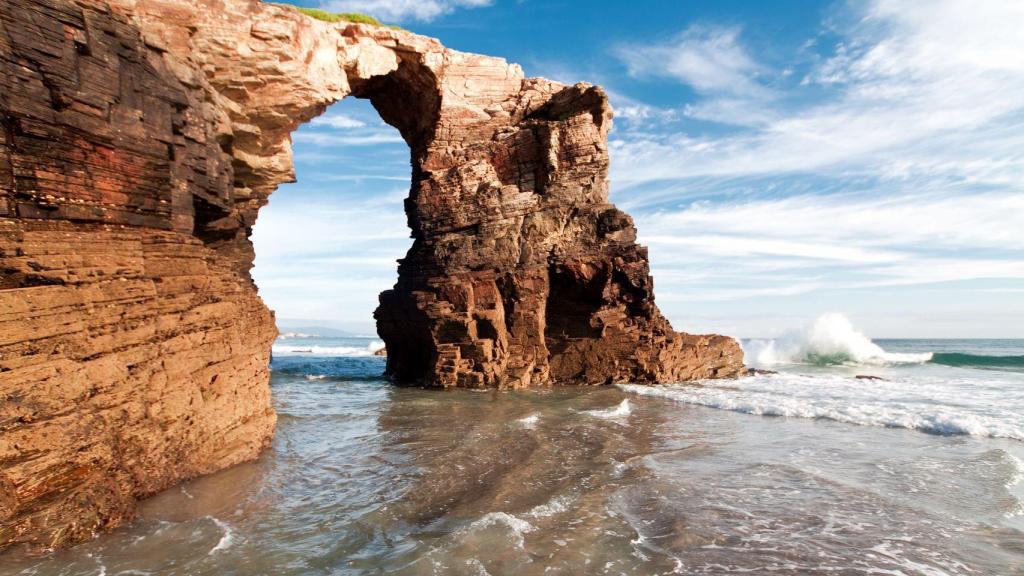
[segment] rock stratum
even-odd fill
[[[388,27],[315,21],[290,7],[243,0],[6,0],[0,4],[0,548],[14,544],[41,550],[85,539],[131,518],[136,501],[181,481],[255,458],[269,444],[276,423],[267,379],[274,320],[248,275],[255,256],[249,236],[259,210],[279,184],[294,180],[289,134],[346,95],[370,99],[384,120],[398,129],[411,150],[412,186],[405,206],[414,244],[399,264],[397,285],[381,295],[375,318],[388,351],[387,373],[397,381],[438,387],[509,388],[566,383],[656,382],[734,376],[743,371],[741,350],[732,338],[676,333],[655,306],[646,250],[637,244],[632,219],[608,202],[607,138],[613,115],[601,88],[524,77],[521,69],[500,59],[450,51],[435,40]]]

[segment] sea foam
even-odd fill
[[[234,539],[234,532],[230,525],[223,521],[214,517],[210,516],[207,518],[211,519],[216,526],[221,529],[222,535],[218,542],[209,552],[210,555],[220,551],[225,550],[232,546]]]
[[[517,419],[517,422],[525,428],[531,429],[534,428],[539,421],[540,417],[540,413],[534,413],[525,417]]]
[[[376,352],[384,347],[384,342],[375,341],[363,346],[329,346],[286,344],[275,343],[272,347],[273,354],[284,356],[300,355],[313,356],[350,357],[366,357],[373,356]]]
[[[813,324],[800,330],[790,332],[776,339],[762,340],[750,340],[743,343],[746,363],[757,366],[768,366],[780,364],[811,364],[820,365],[861,364],[878,365],[928,362],[932,357],[932,353],[895,353],[887,352],[854,327],[843,314],[831,313],[820,316]]]
[[[698,385],[683,384],[658,386],[620,385],[621,389],[637,395],[665,398],[676,402],[753,415],[811,419],[823,419],[858,425],[910,429],[941,435],[966,435],[1024,440],[1024,423],[1002,390],[982,383],[920,378],[903,381],[865,381],[839,375],[817,376],[786,373],[752,376],[733,381],[706,381]]]
[[[590,416],[607,419],[622,418],[630,415],[631,411],[630,403],[628,399],[624,399],[619,405],[611,408],[600,410],[593,410],[583,411],[582,413]]]
[[[524,535],[535,530],[535,527],[530,523],[510,514],[503,512],[492,512],[486,514],[466,527],[462,532],[475,532],[495,526],[502,526],[508,529],[511,533],[511,537],[514,544],[517,548],[523,548],[525,543],[524,539]]]

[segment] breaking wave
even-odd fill
[[[835,313],[821,315],[811,326],[788,333],[777,339],[745,341],[743,345],[747,363],[756,366],[766,366],[782,364],[808,364],[821,366],[851,364],[885,365],[890,364],[925,363],[932,359],[932,353],[897,353],[887,352],[854,327],[845,316]]]
[[[273,355],[297,355],[320,356],[353,357],[362,357],[373,356],[375,352],[384,347],[383,342],[375,341],[363,346],[331,346],[309,345],[285,344],[275,343],[272,348]]]
[[[755,375],[731,382],[707,381],[700,385],[685,384],[656,386],[620,385],[621,389],[637,395],[664,398],[676,402],[753,415],[828,420],[857,425],[907,429],[941,435],[964,435],[1024,440],[1024,422],[997,385],[994,389],[963,381],[955,382],[921,379],[910,381],[865,381],[843,376],[814,376],[795,374]]]

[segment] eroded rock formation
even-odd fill
[[[383,294],[375,317],[388,351],[387,372],[398,380],[434,386],[509,387],[563,383],[653,382],[737,375],[742,369],[742,353],[731,338],[677,334],[655,307],[646,251],[636,244],[632,220],[608,203],[606,138],[613,116],[601,88],[525,78],[520,68],[498,59],[450,51],[431,39],[383,27],[319,22],[286,7],[245,0],[5,0],[0,6],[0,547],[17,542],[42,549],[81,540],[130,518],[135,501],[180,481],[256,457],[274,433],[267,368],[275,324],[249,277],[254,252],[248,238],[259,209],[279,184],[293,179],[289,133],[348,94],[370,99],[385,121],[397,127],[411,149],[412,187],[406,206],[413,240],[394,289]]]

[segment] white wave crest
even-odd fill
[[[1024,516],[1024,499],[1014,494],[1016,485],[1024,481],[1024,461],[1017,457],[1011,454],[1007,454],[1013,466],[1013,472],[1008,480],[1005,484],[1005,488],[1016,498],[1016,505],[1010,510],[1003,515],[1009,519],[1018,516]]]
[[[208,554],[213,554],[228,548],[234,543],[234,532],[230,525],[223,521],[211,516],[209,517],[222,531],[222,535],[216,546],[212,548]]]
[[[313,333],[293,332],[284,332],[279,335],[279,338],[286,339],[306,339],[319,338],[322,337],[318,334]]]
[[[383,342],[375,341],[363,346],[322,346],[314,345],[310,346],[304,345],[281,344],[275,343],[272,347],[273,354],[281,356],[292,356],[297,355],[320,356],[357,357],[367,357],[374,356],[374,353],[384,347]]]
[[[1010,488],[1024,481],[1024,461],[1017,457],[1009,453],[1008,455],[1014,467],[1014,472],[1006,484],[1006,488]]]
[[[811,376],[792,374],[749,376],[734,382],[706,381],[697,386],[684,384],[659,386],[619,385],[622,390],[639,395],[665,398],[677,402],[754,415],[830,420],[857,425],[912,429],[942,435],[966,435],[1024,440],[1024,423],[997,390],[974,389],[970,405],[964,401],[964,383],[948,383],[940,380],[890,381],[869,382],[841,376]]]
[[[932,353],[895,353],[887,352],[853,327],[852,323],[842,314],[830,313],[821,316],[811,325],[800,330],[790,332],[777,339],[748,341],[743,344],[746,363],[756,366],[800,363],[811,364],[865,364],[878,365],[928,362],[932,357]]]
[[[615,407],[601,410],[594,410],[584,411],[581,413],[594,417],[610,419],[626,417],[630,415],[631,411],[631,406],[628,399],[624,399],[620,404]]]

